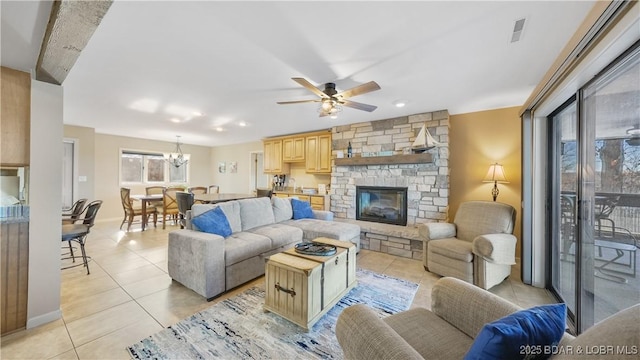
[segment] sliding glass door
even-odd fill
[[[606,69],[550,116],[551,132],[550,142],[552,171],[550,177],[551,197],[550,201],[551,247],[551,281],[553,290],[567,304],[572,324],[581,332],[601,320],[625,308],[640,302],[640,277],[637,266],[640,256],[638,249],[640,236],[640,50],[636,47]]]

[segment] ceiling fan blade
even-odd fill
[[[375,81],[370,81],[370,82],[360,85],[337,94],[336,97],[348,98],[366,93],[378,90],[381,88]]]
[[[318,99],[315,99],[311,100],[306,100],[288,101],[282,101],[276,103],[278,104],[292,104],[303,103],[314,102],[318,102],[322,101]]]
[[[303,78],[293,78],[291,79],[297,82],[297,83],[306,88],[315,94],[321,97],[322,98],[328,98],[330,97],[317,88],[312,84],[305,79]]]
[[[377,106],[350,101],[350,100],[341,99],[339,102],[345,106],[353,108],[370,112],[374,111],[377,107]]]

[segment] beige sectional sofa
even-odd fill
[[[432,290],[431,310],[423,308],[415,308],[380,319],[374,311],[365,305],[354,305],[344,310],[339,317],[336,326],[336,335],[346,359],[403,359],[462,359],[471,347],[476,337],[485,324],[494,321],[522,309],[521,308],[485,290],[456,278],[446,277],[437,281]],[[565,333],[558,347],[544,349],[532,348],[552,356],[549,359],[626,359],[637,358],[640,347],[640,303],[598,323],[577,337]]]
[[[355,243],[359,252],[360,244],[360,229],[357,225],[337,222],[333,222],[333,212],[313,210],[313,218],[294,220],[290,198],[273,198],[261,197],[214,204],[196,204],[186,215],[186,228],[170,232],[168,247],[168,269],[170,277],[210,300],[224,292],[264,274],[266,257],[285,250],[303,241],[310,241],[318,237],[326,237]],[[218,235],[199,231],[193,223],[191,219],[215,208],[220,207],[229,222],[233,234],[225,238]]]

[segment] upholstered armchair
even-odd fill
[[[444,276],[454,277],[476,285],[484,289],[488,289],[502,282],[511,272],[511,267],[515,262],[516,237],[512,235],[515,221],[516,211],[512,206],[503,203],[480,201],[471,201],[461,204],[457,212],[453,223],[429,223],[419,226],[419,232],[423,240],[423,259],[425,270]]]

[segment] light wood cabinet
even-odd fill
[[[306,172],[313,173],[331,173],[331,134],[324,134],[322,135],[308,136],[306,139]]]
[[[299,200],[308,202],[311,204],[311,208],[315,210],[319,210],[330,211],[330,199],[328,195],[311,195],[296,193],[278,192],[273,194],[273,196],[284,198],[291,197],[297,198]]]
[[[10,165],[19,166],[28,165],[30,160],[30,101],[31,95],[30,91],[31,83],[31,79],[29,73],[19,71],[1,66],[1,113],[0,159],[1,165]]]
[[[283,163],[282,153],[283,147],[282,149],[283,144],[282,139],[276,140],[264,140],[264,173],[284,173],[288,172],[289,166]]]
[[[283,140],[283,162],[301,162],[305,161],[305,137],[296,137],[292,138],[288,138]]]

